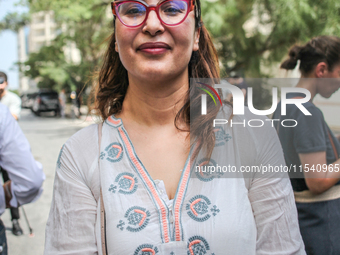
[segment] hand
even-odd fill
[[[3,184],[3,187],[5,196],[6,208],[10,208],[11,206],[10,207],[10,202],[12,198],[11,185],[11,180],[8,181]]]

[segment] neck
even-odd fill
[[[5,89],[1,92],[3,93],[0,93],[0,99],[6,94],[6,90]]]
[[[133,78],[129,77],[129,85],[123,104],[122,111],[119,115],[123,120],[126,119],[133,120],[140,124],[149,126],[154,125],[173,125],[175,117],[178,112],[184,104],[189,87],[188,79],[188,75],[180,78],[167,81],[159,81],[154,83],[139,81]]]
[[[302,76],[299,81],[296,87],[307,89],[311,94],[311,100],[309,101],[313,101],[313,100],[317,93],[317,89],[315,79],[316,79],[315,77],[307,76]]]

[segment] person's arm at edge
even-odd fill
[[[335,185],[340,179],[340,159],[339,159],[331,164],[327,165],[326,158],[326,151],[319,151],[321,152],[303,153],[299,153],[299,156],[302,168],[304,169],[305,180],[308,187],[311,192],[315,194],[320,194],[326,191]],[[318,172],[318,168],[320,168],[321,172]],[[327,169],[324,169],[324,166],[327,166]],[[310,170],[314,168],[316,170]]]
[[[45,177],[44,173],[43,173],[41,164],[35,161],[31,153],[29,144],[19,126],[6,107],[1,106],[0,111],[0,116],[2,116],[0,123],[0,165],[4,167],[8,173],[11,180],[11,185],[6,187],[11,194],[11,199],[9,204],[13,207],[31,202],[38,198],[42,191],[41,187]],[[2,201],[0,204],[0,215],[5,209],[5,203],[4,190],[0,189],[0,196]]]
[[[21,112],[21,106],[22,102],[20,97],[15,94],[12,95],[14,95],[13,98],[13,103],[10,109],[10,111],[13,117],[17,120],[19,120]]]

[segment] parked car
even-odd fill
[[[26,104],[31,108],[31,109],[33,113],[39,116],[41,112],[49,112],[53,111],[55,115],[56,116],[60,110],[58,92],[51,90],[39,90],[39,91],[33,94],[32,99],[31,101]]]
[[[26,92],[20,96],[22,101],[22,108],[31,109],[33,105],[35,99],[36,93],[37,92]]]

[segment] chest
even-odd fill
[[[153,180],[163,180],[167,194],[169,199],[173,199],[175,196],[182,172],[189,155],[189,145],[185,135],[177,132],[171,132],[167,133],[159,132],[151,132],[140,134],[131,131],[130,139],[141,162]]]
[[[114,132],[104,126],[100,162],[101,187],[103,194],[103,202],[105,207],[107,232],[106,233],[109,254],[196,254],[255,254],[256,246],[256,228],[247,190],[243,178],[226,178],[191,172],[198,166],[202,164],[201,160],[186,160],[186,156],[182,156],[183,162],[182,171],[178,171],[178,181],[174,182],[174,190],[173,201],[169,201],[169,196],[164,197],[154,181],[157,177],[152,176],[153,167],[157,165],[157,160],[168,163],[171,167],[177,166],[171,162],[183,152],[162,158],[162,153],[158,154],[162,147],[167,147],[168,143],[164,141],[160,144],[150,142],[150,150],[153,154],[143,153],[142,147],[137,151],[139,140],[132,141],[123,127],[119,126],[119,122],[116,124]],[[237,155],[230,153],[228,163],[237,164]],[[215,160],[223,156],[223,161],[228,159],[220,153],[212,153]],[[164,181],[165,187],[168,180],[164,179],[163,175],[159,178]],[[160,158],[149,160],[153,155]],[[149,169],[145,168],[150,160]],[[144,157],[144,163],[140,157]]]

